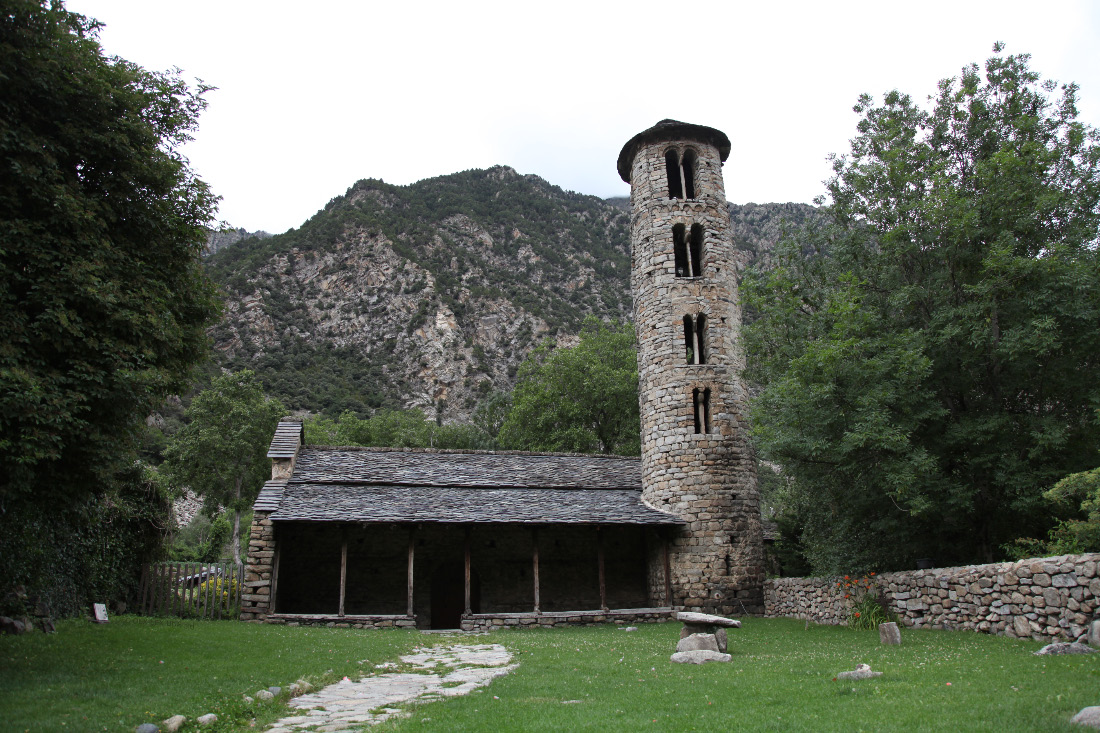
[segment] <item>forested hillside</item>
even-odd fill
[[[221,366],[256,370],[268,391],[292,409],[337,414],[347,409],[363,415],[378,407],[419,408],[439,420],[466,419],[485,394],[511,389],[519,363],[546,336],[572,344],[586,315],[619,322],[631,319],[628,204],[622,199],[607,201],[562,190],[539,178],[500,165],[397,186],[374,180],[361,180],[298,228],[273,237],[244,239],[208,258],[209,269],[226,294],[225,319],[213,332]],[[814,208],[800,204],[730,205],[735,238],[746,265],[771,247],[779,236],[781,216],[800,223]]]

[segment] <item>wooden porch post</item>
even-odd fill
[[[347,558],[347,547],[346,530],[342,530],[341,535],[341,557],[339,598],[338,615],[342,617],[345,615],[345,600],[346,580]]]
[[[538,530],[536,526],[532,531],[533,551],[533,571],[534,593],[534,613],[537,615],[541,614],[540,603],[540,588],[539,565],[539,555]]]
[[[280,560],[280,546],[277,536],[273,535],[275,538],[275,546],[272,563],[270,592],[269,597],[269,605],[268,612],[272,614],[277,613],[277,590]]]
[[[608,608],[606,597],[605,566],[605,558],[602,527],[597,525],[596,530],[598,571],[600,602],[600,606],[601,610],[606,612]]]
[[[471,548],[470,543],[471,529],[468,525],[465,530],[464,551],[464,587],[465,605],[464,616],[468,617],[472,614],[471,607]]]
[[[670,556],[668,536],[662,534],[662,544],[664,573],[665,605],[671,607],[672,605],[671,581],[670,574]]]
[[[415,537],[416,529],[415,525],[411,525],[409,529],[409,533],[407,557],[407,606],[406,615],[410,617],[414,616],[414,566],[415,544]]]

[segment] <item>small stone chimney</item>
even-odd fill
[[[285,417],[280,420],[266,456],[272,459],[272,480],[279,480],[286,481],[291,477],[298,452],[303,443],[304,431],[302,419],[293,417]]]

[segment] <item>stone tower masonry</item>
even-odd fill
[[[642,440],[643,499],[650,505],[686,519],[688,525],[670,540],[668,559],[673,607],[725,614],[762,613],[764,569],[758,493],[752,453],[747,437],[746,400],[741,380],[744,359],[740,339],[741,311],[736,281],[730,223],[721,169],[731,149],[728,137],[716,129],[666,119],[633,137],[618,156],[618,173],[631,187],[632,286],[637,339]],[[663,563],[652,557],[650,579],[652,596],[663,596]]]

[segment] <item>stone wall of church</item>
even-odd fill
[[[632,282],[639,353],[639,393],[642,427],[643,498],[654,507],[680,516],[689,523],[672,541],[670,561],[674,606],[723,614],[762,614],[763,553],[755,470],[747,435],[746,400],[740,377],[744,361],[740,340],[741,316],[719,151],[711,145],[682,140],[647,144],[638,149],[631,168],[632,234]],[[675,226],[703,226],[702,268],[696,277],[677,276],[673,235]],[[694,199],[669,199],[665,153],[671,148],[681,152],[692,149],[696,154]],[[705,316],[705,364],[691,364],[687,351],[684,317]],[[708,392],[710,425],[697,426],[696,396]],[[651,598],[663,595],[661,570],[650,570]]]
[[[251,525],[242,596],[241,620],[254,621],[263,620],[270,612],[271,586],[272,582],[275,546],[274,528],[268,512],[255,512]]]

